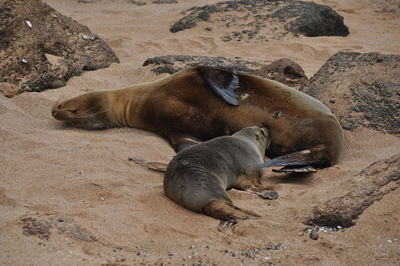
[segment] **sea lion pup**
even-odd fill
[[[231,199],[226,190],[232,188],[252,191],[258,195],[262,189],[258,186],[261,184],[260,180],[264,171],[256,166],[263,162],[264,153],[270,142],[268,131],[266,129],[253,126],[245,128],[230,136],[223,136],[204,142],[200,144],[191,146],[179,152],[171,161],[168,165],[163,182],[165,194],[175,202],[193,211],[203,213],[222,221],[218,229],[222,229],[226,224],[235,224],[240,220],[248,219],[252,216],[259,217],[259,215],[255,213],[241,209],[233,205]]]
[[[71,125],[87,129],[94,129],[116,127],[134,127],[154,132],[168,139],[175,151],[179,151],[191,144],[224,135],[229,135],[249,126],[265,127],[270,131],[271,145],[265,155],[274,159],[261,166],[283,166],[285,171],[295,171],[305,169],[309,166],[318,167],[326,167],[335,164],[343,148],[343,135],[339,122],[327,107],[319,101],[304,93],[275,81],[251,75],[236,73],[211,67],[200,66],[187,69],[155,81],[123,89],[89,93],[55,104],[52,110],[54,118],[65,121]]]

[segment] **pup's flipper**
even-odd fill
[[[218,227],[218,231],[222,231],[234,225],[240,221],[248,219],[254,217],[261,217],[256,213],[251,211],[245,210],[235,206],[231,203],[227,201],[221,200],[214,200],[203,207],[203,213],[214,218],[221,220],[221,222]]]

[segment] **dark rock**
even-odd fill
[[[45,221],[41,221],[35,218],[31,217],[27,217],[22,219],[21,220],[23,230],[23,234],[27,236],[32,235],[44,240],[49,240],[49,238],[51,234],[50,230],[52,226],[49,222]]]
[[[349,182],[340,186],[345,189],[343,189],[342,195],[331,199],[314,208],[312,216],[305,223],[311,225],[336,226],[349,227],[354,225],[356,218],[368,207],[388,193],[400,187],[400,153],[388,159],[379,161],[372,164],[362,171]]]
[[[69,79],[85,70],[93,70],[110,66],[114,62],[119,62],[117,57],[108,45],[86,27],[69,18],[62,15],[44,3],[39,0],[0,0],[0,81],[16,85],[19,93],[27,91],[37,91],[64,86]]]
[[[164,73],[172,74],[184,69],[195,66],[205,65],[236,72],[256,75],[267,78],[272,79],[290,86],[295,87],[299,86],[308,80],[302,68],[296,63],[288,59],[280,59],[271,63],[250,61],[239,58],[231,59],[220,57],[199,56],[177,55],[169,55],[167,56],[161,56],[147,59],[143,64],[143,66],[152,65],[152,71],[157,74]]]
[[[303,69],[298,64],[291,60],[286,58],[282,58],[277,60],[266,66],[261,68],[256,74],[260,76],[274,80],[285,84],[289,86],[296,87],[306,82],[307,78]]]
[[[360,126],[371,128],[391,134],[400,136],[400,56],[396,55],[384,55],[377,53],[369,53],[363,54],[351,52],[339,52],[330,58],[320,70],[305,84],[299,89],[318,99],[331,108],[331,109],[339,119],[344,129],[352,130]],[[330,101],[334,98],[334,102]]]
[[[300,34],[310,37],[321,36],[347,36],[349,33],[348,28],[343,22],[343,18],[331,8],[325,5],[315,4],[317,3],[291,0],[278,0],[274,1],[266,0],[259,0],[249,1],[244,0],[240,1],[233,1],[221,2],[211,5],[207,5],[200,7],[194,7],[187,10],[188,14],[173,24],[169,29],[173,33],[195,27],[200,22],[204,21],[218,28],[229,28],[231,32],[220,38],[224,41],[242,41],[256,40],[267,41],[270,39],[287,39],[296,37]]]
[[[300,34],[304,35],[308,37],[327,36],[347,36],[349,33],[348,27],[344,24],[342,15],[341,16],[328,6],[316,4],[312,2],[304,2],[299,6],[295,5],[282,8],[279,11],[286,13],[287,9],[291,8],[298,12],[299,11],[302,13],[295,15],[296,19],[293,21],[285,25],[285,28],[290,32],[296,34]]]
[[[87,231],[71,221],[63,218],[59,218],[55,219],[50,217],[42,217],[37,213],[35,218],[31,216],[21,219],[22,226],[24,235],[33,235],[41,239],[49,240],[51,233],[51,228],[57,229],[59,234],[65,234],[77,240],[84,241],[97,241],[97,238],[89,233]]]

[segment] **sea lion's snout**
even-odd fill
[[[59,103],[55,103],[52,108],[51,113],[54,118],[58,120],[62,120],[62,107]]]
[[[61,102],[61,104],[59,101],[55,103],[52,108],[51,113],[54,118],[58,120],[65,120],[69,119],[74,118],[78,115],[79,111],[79,108],[74,106],[67,106],[69,105],[65,102]]]
[[[90,129],[103,129],[114,125],[107,120],[105,113],[101,108],[101,104],[91,104],[91,99],[84,95],[85,96],[80,96],[62,102],[58,101],[53,105],[51,112],[52,115],[55,119],[66,122],[68,124],[79,128]]]

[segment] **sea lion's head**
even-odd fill
[[[52,115],[55,119],[59,120],[64,121],[73,126],[86,129],[102,129],[112,127],[112,124],[107,116],[108,106],[105,95],[101,95],[98,93],[90,93],[82,95],[63,101],[59,100],[53,105],[52,110]]]
[[[270,143],[270,137],[268,129],[264,127],[252,126],[251,127],[247,127],[242,129],[234,134],[232,135],[235,136],[242,137],[247,139],[254,143],[255,145],[258,149],[261,155],[264,155],[266,150],[269,149]]]

